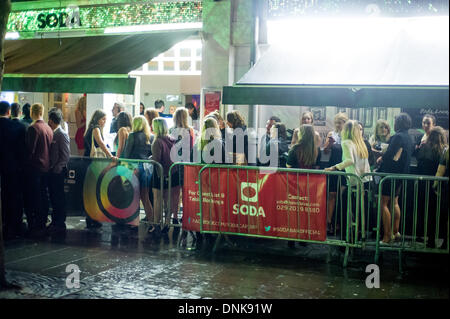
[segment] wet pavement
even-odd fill
[[[278,299],[311,298],[449,298],[448,276],[448,255],[405,254],[404,271],[401,275],[398,270],[398,253],[383,252],[380,268],[380,288],[367,289],[365,282],[368,275],[365,271],[367,265],[373,263],[373,251],[353,251],[347,269],[342,266],[343,254],[340,249],[317,244],[298,245],[293,249],[288,247],[286,241],[229,236],[228,240],[223,239],[216,252],[212,251],[214,241],[205,241],[201,247],[193,250],[193,237],[188,233],[184,246],[179,244],[171,229],[167,238],[159,243],[144,243],[145,225],[141,224],[138,232],[116,229],[107,223],[98,231],[85,231],[84,217],[68,217],[68,231],[65,239],[54,241],[15,240],[6,243],[6,267],[8,280],[22,286],[21,290],[0,291],[0,298],[52,298],[75,299],[114,298],[190,299],[211,298],[269,298]],[[67,288],[66,279],[70,272],[66,272],[66,266],[76,264],[81,271],[79,287]]]

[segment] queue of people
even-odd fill
[[[70,156],[70,140],[66,131],[61,127],[64,122],[61,110],[54,108],[50,109],[48,116],[48,124],[43,121],[44,107],[41,103],[36,103],[30,106],[24,105],[23,109],[25,116],[22,120],[18,120],[18,105],[11,106],[7,101],[0,101],[0,134],[1,148],[0,157],[2,221],[5,240],[19,238],[25,236],[33,238],[42,238],[48,235],[57,236],[63,235],[66,229],[65,220],[64,181],[67,171],[67,166]],[[52,222],[47,226],[50,203],[52,208]],[[23,222],[24,213],[26,217],[26,226]],[[33,122],[29,123],[28,114]]]
[[[96,109],[86,127],[85,100],[80,99],[77,109],[77,146],[84,156],[109,158],[115,161],[120,158],[135,159],[152,159],[163,166],[163,176],[150,165],[139,164],[136,173],[140,182],[140,197],[145,211],[149,238],[158,239],[169,230],[169,220],[176,225],[184,172],[175,167],[172,176],[170,194],[168,190],[169,167],[177,160],[172,151],[176,146],[178,157],[187,162],[244,165],[274,165],[268,157],[276,157],[276,166],[281,167],[307,169],[317,169],[321,167],[321,137],[314,128],[313,113],[305,112],[301,115],[298,128],[294,129],[292,138],[288,138],[286,125],[275,115],[267,121],[266,133],[259,142],[257,161],[252,162],[247,125],[242,115],[236,110],[228,112],[224,120],[217,111],[207,115],[197,128],[189,125],[188,118],[193,116],[198,123],[198,111],[189,104],[184,108],[177,108],[173,115],[173,127],[169,128],[165,117],[160,116],[164,110],[164,101],[156,100],[154,109],[146,109],[141,106],[140,114],[134,118],[117,102],[113,108],[113,120],[109,131],[117,133],[112,152],[105,141],[103,132],[108,114]],[[25,116],[22,120],[16,106],[11,106],[6,102],[1,102],[0,116],[1,140],[5,147],[14,151],[1,155],[2,181],[2,204],[4,208],[4,229],[9,239],[20,233],[21,219],[19,194],[23,194],[29,232],[37,236],[65,230],[65,218],[63,188],[65,170],[69,159],[69,140],[66,132],[61,129],[62,117],[61,111],[54,109],[50,110],[48,125],[43,120],[43,107],[40,103],[31,106],[30,118],[34,121],[29,125]],[[334,119],[334,130],[328,133],[323,144],[323,152],[329,159],[324,171],[343,171],[362,177],[364,186],[373,179],[365,174],[375,171],[383,173],[408,174],[412,155],[416,156],[419,174],[448,176],[448,147],[444,129],[435,126],[436,119],[431,115],[425,115],[423,121],[424,135],[414,144],[407,131],[411,128],[411,118],[405,113],[399,114],[395,119],[393,136],[388,121],[378,119],[373,136],[368,140],[364,139],[363,125],[357,121],[349,119],[345,113],[338,113]],[[391,184],[384,183],[382,201],[383,239],[380,244],[385,245],[400,238],[400,209],[398,201],[401,189],[400,183],[396,184],[395,195],[391,197]],[[327,233],[333,234],[333,215],[336,210],[336,198],[340,188],[347,186],[335,175],[329,175],[328,179],[327,218]],[[50,228],[45,228],[48,212],[48,196],[49,191],[53,212]],[[11,179],[16,174],[29,180],[24,190]],[[86,216],[86,228],[99,228],[102,224]],[[81,146],[79,130],[84,124],[85,129]],[[430,223],[428,234],[435,235],[432,229],[434,224]],[[356,181],[349,178],[350,185],[356,185]],[[162,216],[166,223],[161,227]],[[441,170],[444,163],[447,170]],[[394,220],[392,229],[391,224],[392,215]],[[170,198],[171,207],[167,207]],[[190,154],[183,154],[187,149]]]

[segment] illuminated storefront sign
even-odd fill
[[[164,24],[197,23],[202,21],[202,3],[199,1],[187,1],[183,2],[145,3],[128,4],[130,3],[108,5],[86,6],[32,10],[11,11],[9,18],[7,32],[19,32],[23,38],[33,36],[35,32],[61,31],[77,29],[82,30],[102,30],[109,27],[132,26],[158,24]]]

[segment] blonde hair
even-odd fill
[[[31,106],[31,116],[32,118],[35,117],[43,116],[44,112],[44,105],[40,103],[36,103]]]
[[[300,125],[304,124],[303,123],[304,117],[307,115],[309,115],[311,119],[311,124],[313,124],[314,120],[313,113],[311,111],[307,111],[303,113],[302,114],[300,121]]]
[[[175,112],[173,116],[174,120],[174,124],[176,128],[189,128],[188,123],[188,112],[186,108],[178,108]]]
[[[203,150],[206,145],[211,141],[215,139],[221,139],[221,133],[217,122],[215,118],[211,117],[208,117],[204,119],[203,124],[201,136],[200,145],[199,143],[200,150]],[[206,138],[206,131],[209,129],[214,129],[214,135],[210,136],[208,140]]]
[[[163,137],[168,135],[168,126],[166,121],[162,117],[158,117],[154,119],[153,119],[152,123],[153,129],[154,135],[155,133],[155,138]]]
[[[132,125],[132,131],[135,132],[140,132],[142,131],[145,135],[147,144],[149,144],[150,140],[150,127],[145,117],[141,115],[134,117]]]
[[[340,112],[341,113],[337,113],[334,118],[335,121],[341,121],[346,122],[348,121],[348,117],[346,113]]]
[[[350,140],[355,144],[356,148],[357,155],[361,158],[368,158],[368,151],[362,137],[361,130],[359,127],[359,123],[354,120],[350,120],[345,123],[341,134],[342,140]]]
[[[375,141],[378,141],[385,142],[389,139],[391,130],[389,124],[386,120],[380,119],[376,122],[375,131]],[[385,126],[387,128],[388,132],[388,136],[387,138],[383,136],[379,135],[378,130],[381,126]]]

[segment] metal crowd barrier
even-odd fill
[[[368,173],[360,177],[342,172],[328,172],[320,170],[311,170],[263,167],[231,165],[210,165],[194,163],[175,163],[171,168],[175,166],[202,166],[196,182],[199,188],[200,206],[200,233],[223,234],[308,242],[345,247],[344,266],[348,264],[349,250],[354,248],[365,249],[369,247],[375,249],[375,262],[377,262],[381,250],[394,250],[399,251],[399,262],[401,271],[401,251],[429,252],[434,253],[448,253],[448,209],[443,212],[442,203],[446,203],[442,194],[443,184],[448,187],[448,178],[442,178],[430,176],[402,175],[396,175],[381,173]],[[286,180],[290,174],[320,174],[327,175],[327,179],[334,175],[338,177],[337,198],[335,203],[334,226],[341,225],[341,230],[337,230],[324,241],[320,241],[249,234],[248,228],[238,232],[214,231],[204,229],[204,224],[211,224],[211,205],[208,212],[203,209],[203,193],[202,174],[208,173],[210,178],[212,168],[231,170],[229,169],[246,170],[248,183],[248,171],[255,170],[277,172],[286,172]],[[395,183],[402,183],[402,189],[399,202],[401,209],[401,224],[400,228],[401,238],[398,244],[386,245],[381,246],[379,243],[381,234],[381,197],[383,185],[388,180],[392,180],[391,191],[391,197],[394,199]],[[435,229],[433,241],[442,240],[447,242],[446,248],[439,247],[433,248],[426,247],[430,218],[429,205],[430,201],[431,184],[434,180],[438,182],[435,211],[436,215],[436,223],[431,224]],[[424,225],[419,227],[419,205],[422,197],[424,202]],[[439,231],[441,226],[440,216],[447,218],[447,228],[446,235]],[[424,228],[424,243],[417,243],[418,231],[420,227]],[[411,231],[407,232],[408,218],[407,211],[413,211]],[[213,182],[228,188],[228,179],[225,186],[224,181],[208,180],[209,185]],[[425,191],[419,195],[419,183],[424,183]],[[372,176],[372,181],[363,183],[364,176]],[[351,187],[349,181],[350,177],[358,182]],[[390,201],[391,211],[393,211],[394,201]],[[330,191],[327,181],[327,197]],[[415,189],[413,195],[409,194],[411,189]],[[412,202],[407,195],[414,197]]]
[[[448,205],[447,199],[443,197],[443,188],[448,189],[448,184],[449,178],[431,176],[411,175],[383,175],[378,186],[377,235],[375,245],[375,262],[377,264],[381,251],[398,251],[399,255],[399,268],[402,272],[402,252],[406,251],[413,252],[449,254],[449,228],[448,219],[449,215],[448,206],[442,210],[442,205]],[[380,244],[382,209],[381,203],[383,186],[390,181],[390,195],[391,231],[393,234],[394,222],[394,201],[396,188],[401,184],[401,190],[399,194],[400,218],[400,223],[399,230],[401,237],[392,239],[389,244],[382,245]],[[437,182],[436,196],[431,189],[431,182]],[[441,224],[441,219],[447,220],[446,226]],[[438,240],[442,240],[442,244],[437,246]],[[429,238],[429,230],[434,236]],[[412,222],[411,219],[411,207],[412,209]],[[410,200],[411,195],[414,200]]]
[[[168,199],[167,204],[169,211],[171,207],[171,200],[172,200],[170,195],[171,193],[172,183],[172,179],[173,171],[175,167],[179,167],[179,182],[180,182],[183,175],[181,170],[183,170],[185,165],[186,166],[196,166],[201,167],[206,165],[204,164],[199,163],[183,162],[176,162],[171,165],[169,169],[168,180]],[[181,224],[174,224],[170,222],[170,215],[169,217],[169,225],[173,227],[181,227]],[[180,185],[182,188],[183,184],[181,182]],[[180,196],[181,198],[182,194],[180,191]],[[178,213],[177,218],[178,220],[179,215]],[[196,183],[198,184],[198,180]],[[178,212],[179,214],[179,210],[178,208]]]
[[[362,240],[359,239],[359,233],[363,238],[365,237],[364,222],[364,213],[360,206],[360,193],[362,188],[361,181],[356,175],[342,172],[331,172],[319,170],[262,167],[231,165],[205,165],[199,172],[198,180],[200,201],[200,233],[225,234],[252,237],[266,238],[315,243],[329,245],[341,246],[345,247],[345,252],[343,264],[347,266],[350,248],[362,248]],[[268,172],[285,172],[287,182],[289,174],[295,174],[298,182],[298,174],[305,174],[308,180],[310,175],[318,175],[337,176],[346,179],[348,183],[351,177],[356,181],[356,186],[347,186],[348,188],[346,199],[347,209],[339,211],[341,215],[340,217],[341,221],[345,221],[345,230],[341,229],[341,235],[336,238],[331,238],[327,237],[325,241],[319,241],[308,239],[303,239],[267,236],[249,234],[249,229],[237,232],[212,231],[202,229],[205,222],[211,222],[211,212],[204,212],[202,207],[203,195],[203,186],[200,182],[202,179],[202,173],[209,169],[209,173],[212,168],[226,169],[228,177],[230,169],[244,170],[247,171],[247,183],[248,181],[248,171],[253,170]],[[352,193],[356,194],[356,199],[353,204],[352,197]],[[300,209],[297,209],[297,220],[299,220]],[[227,194],[229,187],[229,180],[227,180]],[[307,188],[309,193],[309,181],[307,181]],[[335,206],[340,205],[338,199]],[[291,227],[288,220],[288,230]],[[297,182],[297,191],[300,188]],[[218,185],[222,184],[219,179]],[[327,185],[327,196],[329,190]],[[340,223],[342,228],[344,223]]]

